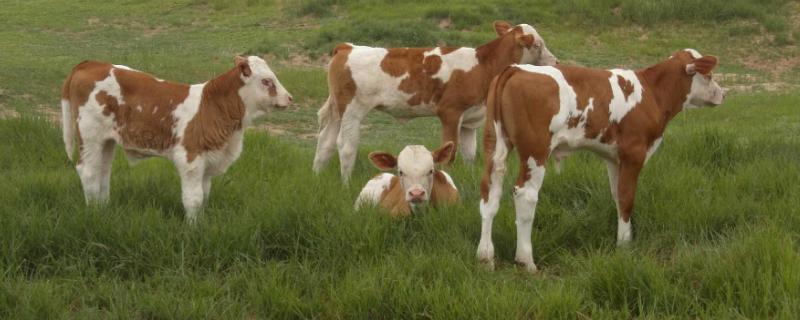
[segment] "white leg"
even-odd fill
[[[109,139],[103,146],[101,158],[100,179],[100,196],[99,201],[102,203],[107,203],[109,198],[110,192],[110,180],[115,148],[115,142]]]
[[[332,107],[330,104],[331,99],[330,96],[326,103],[320,110],[318,114],[320,128],[313,166],[313,171],[318,174],[324,167],[330,159],[336,149],[336,144],[341,125],[341,120],[332,116],[330,108]]]
[[[360,135],[360,124],[363,118],[369,110],[365,109],[352,102],[348,107],[343,115],[341,122],[341,126],[337,140],[337,145],[339,153],[341,176],[343,183],[348,184],[350,176],[352,173],[356,160]]]
[[[186,214],[186,221],[191,224],[195,223],[202,208],[204,197],[203,183],[204,173],[203,168],[198,165],[193,165],[203,161],[198,158],[191,164],[177,166],[180,174],[182,191],[182,199]]]
[[[534,262],[532,254],[531,232],[535,214],[536,206],[538,202],[538,193],[541,188],[546,171],[544,166],[538,166],[533,158],[529,158],[527,162],[530,172],[530,176],[521,187],[515,187],[514,199],[516,212],[517,240],[517,245],[515,261],[524,266],[529,272],[536,272],[537,268]]]
[[[89,142],[87,141],[82,144],[79,163],[76,167],[81,181],[84,192],[85,200],[87,204],[93,204],[100,203],[102,198],[102,171],[103,149],[104,143],[100,142]]]
[[[485,121],[485,115],[486,107],[482,105],[478,105],[466,110],[462,116],[459,140],[460,148],[461,153],[465,162],[470,162],[474,161],[477,151],[477,130]]]
[[[209,201],[211,185],[212,176],[211,175],[206,173],[203,177],[202,183],[203,195],[203,204],[202,202],[203,207],[205,207]]]
[[[461,127],[460,132],[459,142],[460,146],[460,150],[464,161],[470,163],[474,161],[476,155],[477,147],[477,139],[476,135],[477,129],[473,128]]]
[[[482,219],[481,236],[476,255],[479,261],[484,264],[490,269],[494,269],[494,248],[492,240],[492,226],[493,220],[499,209],[499,204],[501,197],[503,180],[506,170],[506,165],[505,163],[508,151],[504,140],[500,134],[499,125],[495,125],[497,136],[496,144],[492,158],[492,170],[488,178],[489,186],[488,195],[486,201],[481,200],[479,204],[480,214]]]
[[[630,219],[628,222],[623,221],[619,207],[618,190],[619,168],[619,164],[611,161],[607,161],[607,168],[610,188],[616,207],[617,207],[618,217],[617,246],[625,245],[631,241],[632,237],[632,227]]]

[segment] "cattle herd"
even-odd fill
[[[557,163],[574,151],[589,150],[606,161],[611,192],[618,211],[617,243],[623,245],[632,239],[631,217],[638,176],[643,166],[659,145],[668,122],[684,108],[721,105],[725,92],[711,77],[718,60],[691,49],[679,50],[661,62],[640,70],[603,70],[561,65],[532,25],[494,22],[497,38],[476,48],[459,47],[411,48],[382,48],[340,44],[333,51],[327,74],[329,96],[318,112],[319,134],[312,170],[319,173],[337,150],[339,157],[342,182],[347,184],[356,161],[360,123],[371,109],[378,109],[398,118],[438,116],[442,127],[442,146],[432,152],[420,145],[406,146],[397,156],[384,152],[370,152],[369,159],[379,170],[396,170],[396,174],[382,173],[369,180],[355,201],[355,210],[365,205],[378,206],[394,216],[411,214],[426,203],[439,207],[459,201],[458,189],[449,174],[436,168],[436,164],[450,165],[459,149],[464,162],[473,162],[477,148],[476,130],[484,124],[483,145],[485,168],[480,188],[479,212],[483,222],[476,258],[493,268],[492,222],[499,208],[507,156],[515,147],[519,157],[519,174],[512,192],[516,213],[517,239],[516,261],[530,271],[538,270],[532,258],[531,230],[547,159],[552,155]],[[242,152],[244,129],[256,118],[274,109],[284,109],[294,100],[262,58],[236,56],[234,68],[206,82],[190,85],[166,81],[125,66],[87,60],[75,66],[63,84],[62,98],[63,136],[67,155],[75,161],[87,204],[107,202],[114,147],[119,143],[131,163],[153,155],[171,159],[179,173],[187,222],[194,223],[209,197],[211,178],[224,173]]]

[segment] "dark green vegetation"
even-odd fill
[[[338,1],[275,3],[266,1],[148,2],[32,2],[5,4],[0,17],[0,169],[0,318],[265,318],[310,317],[333,318],[794,318],[800,311],[800,97],[798,93],[797,4],[780,1],[573,1],[461,1],[455,2]],[[635,241],[629,250],[615,247],[616,218],[603,163],[587,153],[568,158],[560,176],[549,170],[534,224],[534,256],[543,273],[534,277],[513,266],[515,230],[511,203],[506,195],[494,228],[499,270],[486,273],[473,260],[481,226],[477,208],[480,166],[458,162],[450,171],[463,194],[463,205],[395,221],[372,211],[352,212],[352,203],[361,186],[376,170],[365,161],[368,152],[377,148],[396,152],[409,143],[438,146],[439,129],[435,119],[421,119],[402,124],[378,113],[369,117],[352,187],[341,187],[335,162],[318,178],[311,173],[316,109],[326,95],[323,64],[315,58],[342,40],[370,44],[432,45],[438,43],[477,45],[492,38],[491,21],[498,18],[534,24],[560,59],[591,66],[644,66],[687,46],[721,56],[720,83],[736,90],[721,108],[685,111],[669,126],[664,142],[643,173],[634,214]],[[248,132],[242,157],[227,174],[216,179],[203,221],[193,229],[184,225],[177,174],[166,160],[150,160],[131,168],[120,151],[115,160],[110,204],[106,207],[85,207],[76,173],[64,154],[58,125],[45,121],[55,113],[61,82],[74,64],[88,58],[108,60],[184,82],[200,82],[231,67],[234,53],[267,54],[279,77],[299,103],[299,108],[269,115],[260,126],[279,134]],[[452,27],[442,30],[437,25],[448,16]]]

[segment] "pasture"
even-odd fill
[[[448,1],[200,1],[68,2],[45,1],[7,2],[0,11],[0,292],[0,318],[61,318],[218,319],[241,318],[565,318],[569,319],[670,318],[794,318],[800,311],[800,110],[800,5],[792,1],[628,1],[624,0]],[[352,204],[365,181],[378,172],[365,157],[373,149],[396,153],[407,144],[439,145],[439,125],[435,117],[402,122],[375,112],[365,120],[358,159],[350,187],[342,187],[335,159],[319,177],[312,174],[317,110],[326,97],[325,56],[336,43],[347,41],[371,45],[430,46],[439,44],[476,46],[493,39],[492,20],[534,24],[560,62],[603,68],[642,68],[688,46],[719,57],[718,82],[732,90],[723,106],[681,112],[666,130],[664,142],[642,172],[633,215],[634,240],[628,249],[615,246],[617,218],[603,162],[587,152],[568,158],[557,175],[551,162],[540,196],[533,232],[534,257],[542,273],[533,276],[514,265],[515,229],[509,178],[494,229],[497,269],[488,273],[474,259],[481,228],[478,205],[482,157],[473,165],[459,160],[449,169],[461,193],[463,204],[394,220],[374,210],[352,211]],[[154,158],[132,167],[117,149],[111,184],[111,202],[106,206],[85,206],[76,170],[63,151],[58,105],[62,81],[74,65],[87,58],[127,65],[172,80],[197,84],[231,68],[235,54],[264,55],[296,102],[295,108],[267,115],[247,132],[242,156],[225,175],[215,178],[208,207],[197,226],[185,225],[178,174],[168,161]],[[516,177],[517,159],[512,155],[508,177]]]

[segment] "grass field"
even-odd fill
[[[0,231],[0,318],[44,319],[51,318],[229,319],[234,318],[565,318],[569,319],[672,318],[795,318],[800,311],[800,81],[800,5],[791,1],[626,1],[370,1],[222,1],[172,2],[29,1],[5,3],[0,14]],[[474,257],[479,236],[478,183],[483,165],[458,162],[449,170],[462,193],[463,204],[395,221],[375,211],[352,212],[352,204],[361,186],[376,170],[364,160],[369,150],[399,151],[406,144],[438,145],[439,127],[433,118],[400,123],[377,113],[367,118],[352,187],[341,187],[335,160],[321,176],[311,174],[317,109],[327,94],[324,75],[325,54],[337,41],[392,45],[479,44],[492,38],[491,22],[497,18],[534,24],[561,61],[597,67],[641,67],[689,46],[720,56],[720,83],[734,91],[719,108],[685,111],[670,124],[663,144],[642,173],[634,213],[635,240],[629,249],[615,247],[616,214],[602,162],[587,153],[569,158],[559,176],[551,169],[545,180],[533,228],[534,256],[542,274],[533,276],[512,264],[516,240],[512,203],[506,195],[493,230],[499,265],[493,273],[481,269]],[[54,122],[61,83],[74,64],[88,58],[108,60],[184,82],[201,82],[231,67],[236,53],[265,55],[299,105],[287,111],[269,115],[247,134],[243,155],[228,173],[214,180],[210,202],[201,223],[191,228],[184,223],[178,176],[168,161],[153,159],[131,168],[120,151],[115,159],[109,206],[86,207],[76,172],[64,154],[59,123]],[[445,19],[452,21],[450,29],[437,27]]]

